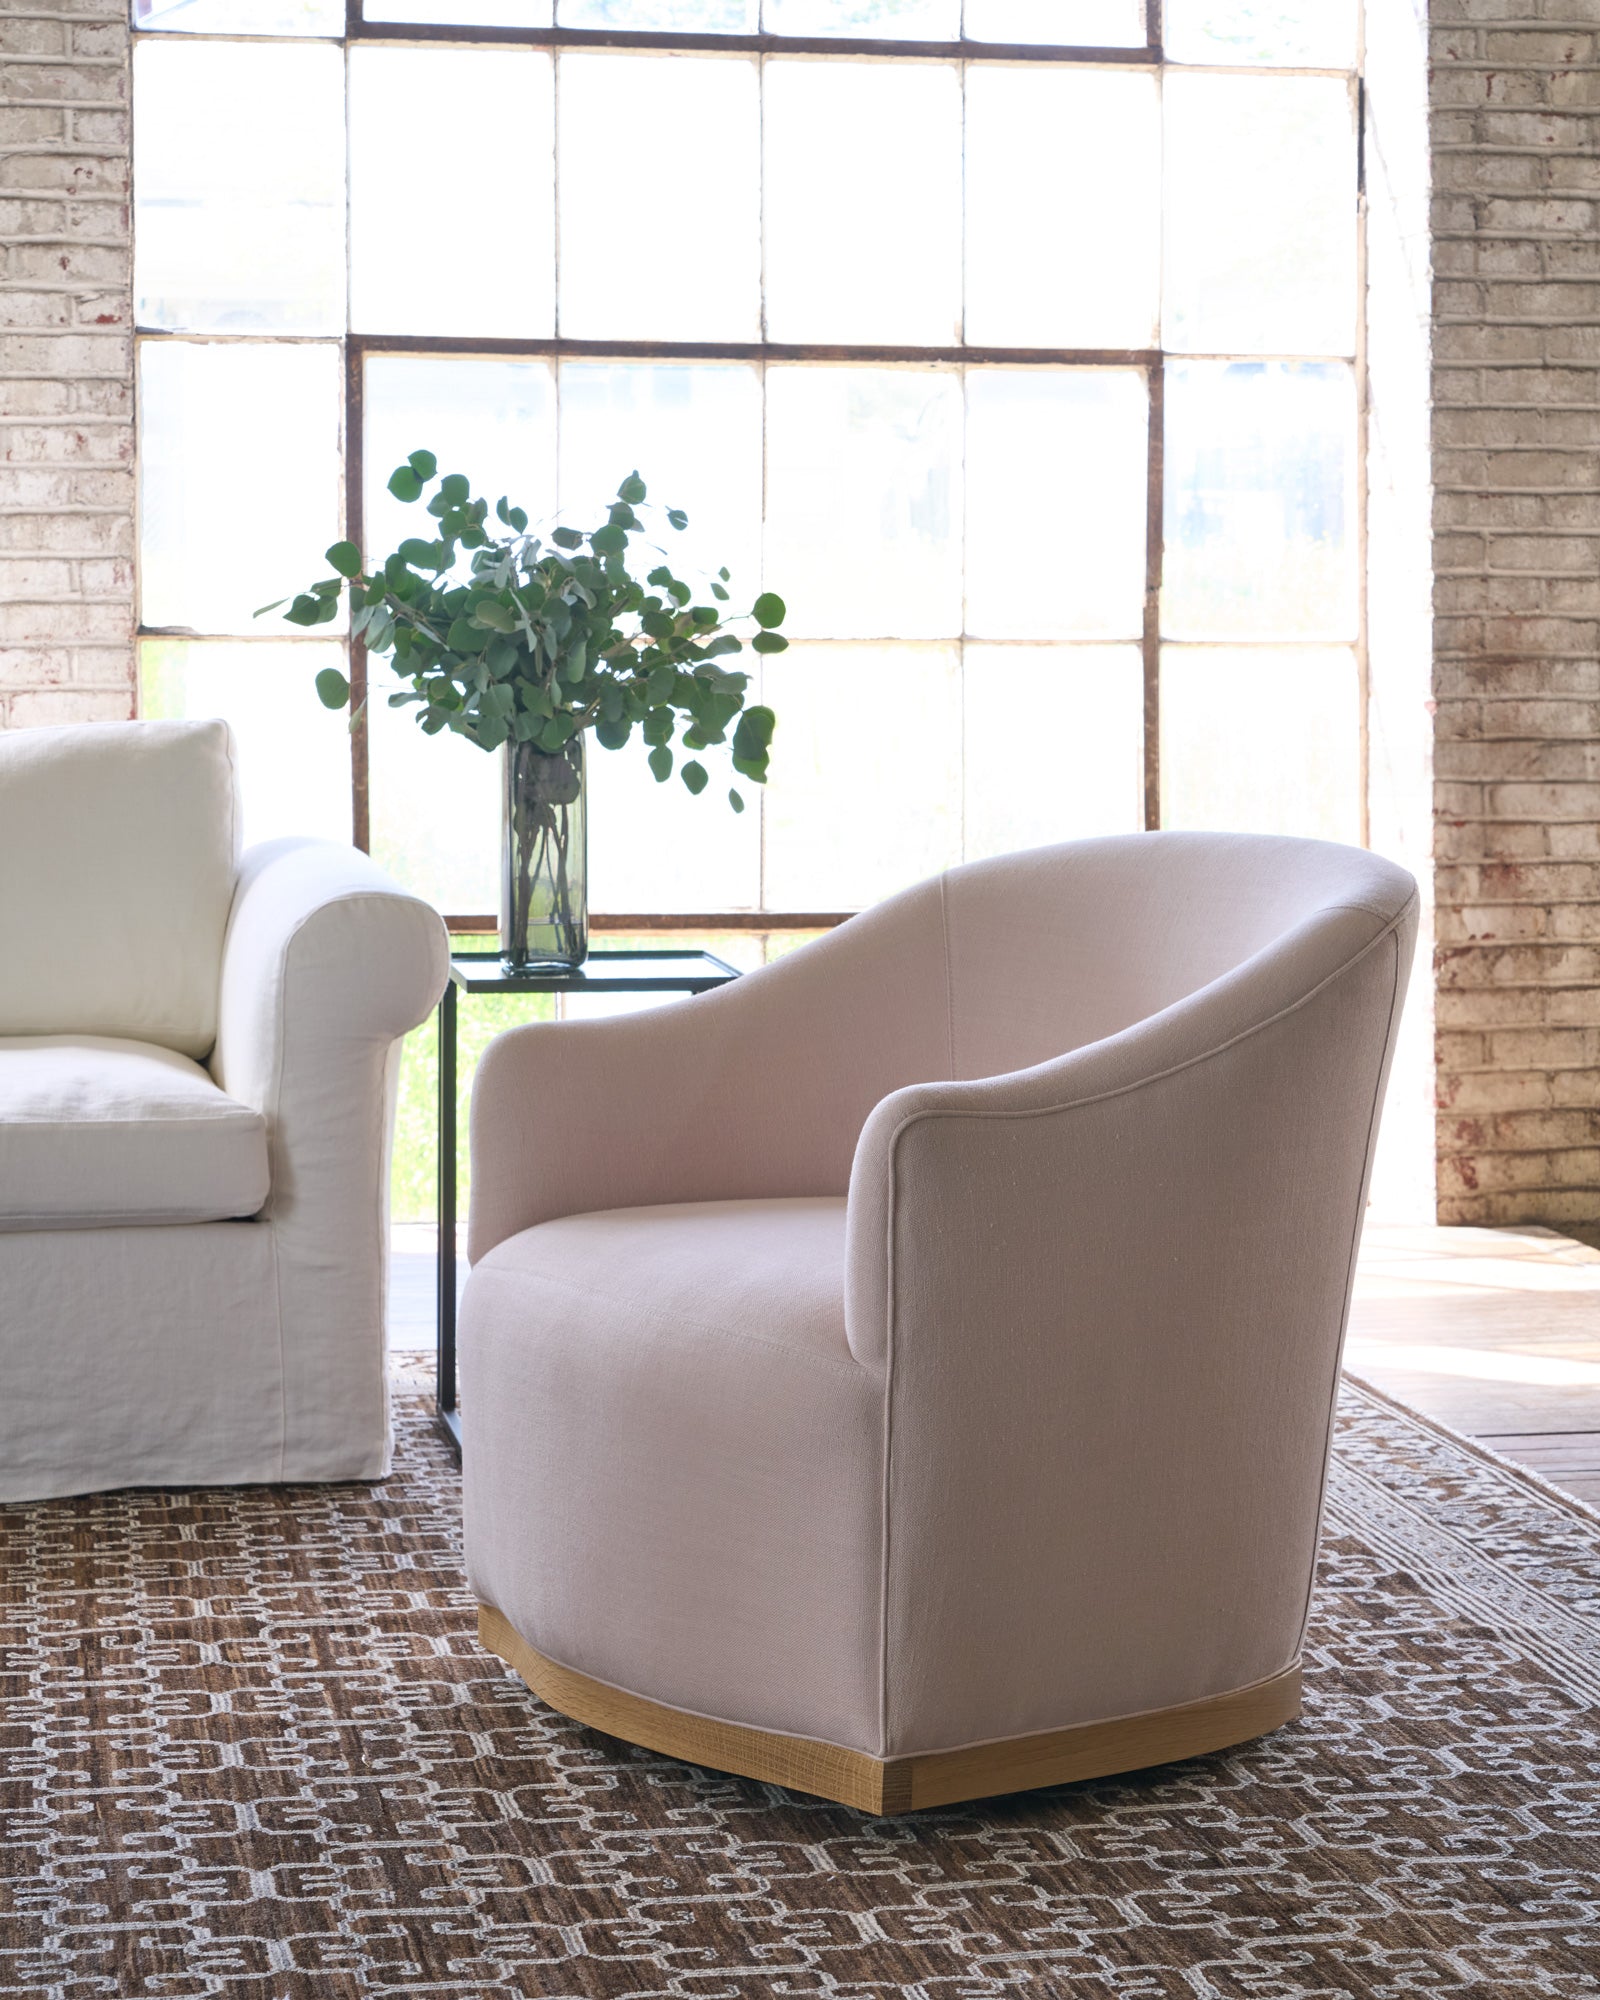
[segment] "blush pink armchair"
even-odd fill
[[[630,1018],[534,1027],[502,1036],[483,1059],[473,1105],[472,1261],[461,1320],[468,1562],[484,1637],[552,1704],[586,1723],[669,1753],[886,1812],[1201,1754],[1275,1727],[1295,1714],[1343,1329],[1377,1122],[1417,925],[1415,884],[1371,853],[1321,843],[1230,835],[1154,834],[1043,849],[952,870],[724,990]]]

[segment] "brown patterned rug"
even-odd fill
[[[403,1404],[399,1470],[384,1486],[115,1496],[0,1509],[0,1992],[52,2000],[556,1996],[587,2000],[981,2000],[1015,1994],[1106,2000],[1301,2000],[1600,1996],[1600,1519],[1354,1385],[1345,1398],[1304,1719],[1258,1745],[1156,1772],[884,1822],[625,1748],[553,1716],[477,1646],[458,1556],[459,1478],[411,1397]]]

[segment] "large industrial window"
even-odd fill
[[[498,798],[495,761],[388,708],[385,663],[354,734],[315,702],[313,671],[345,643],[252,619],[252,609],[323,572],[322,548],[347,533],[380,555],[409,529],[384,480],[414,447],[540,515],[591,513],[633,467],[692,521],[681,555],[733,568],[736,596],[774,587],[789,601],[791,650],[755,666],[779,724],[759,813],[656,786],[635,747],[591,760],[592,899],[597,912],[761,925],[850,910],[953,862],[1045,840],[1158,825],[1231,826],[1363,837],[1358,0],[810,0],[245,0],[135,0],[135,171],[144,712],[228,714],[244,744],[247,832],[348,831],[456,918],[494,908]]]

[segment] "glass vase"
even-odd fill
[[[506,970],[515,972],[579,966],[587,954],[586,805],[583,739],[581,732],[559,751],[549,755],[532,744],[508,743],[504,755],[505,772],[501,914],[501,952]]]

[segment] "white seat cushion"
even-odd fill
[[[148,1044],[103,1037],[0,1037],[0,1230],[197,1222],[254,1215],[264,1204],[270,1183],[264,1116],[223,1093],[200,1066],[180,1054]]]

